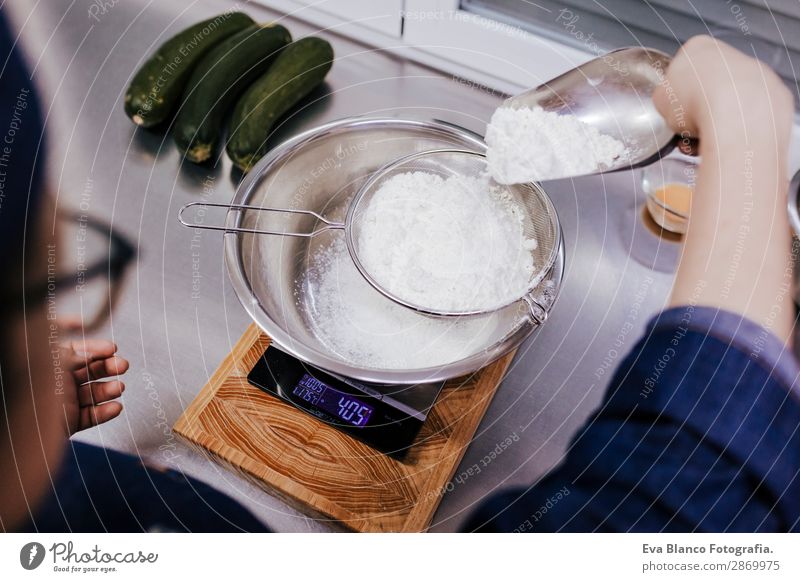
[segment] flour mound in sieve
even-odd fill
[[[441,176],[430,172],[416,171],[396,174],[381,184],[360,214],[357,235],[358,256],[366,272],[386,291],[405,302],[428,311],[463,313],[496,309],[516,301],[529,290],[535,269],[532,250],[536,248],[536,239],[527,238],[523,225],[523,211],[504,188],[492,183],[488,176]]]

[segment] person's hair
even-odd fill
[[[0,297],[0,367],[0,414],[5,418],[4,412],[15,386],[15,374],[22,362],[14,362],[10,354],[19,351],[17,343],[25,340],[15,336],[19,316],[25,318],[30,309],[41,309],[42,305],[27,304],[45,301],[44,297],[27,299],[26,293],[33,281],[43,281],[42,274],[46,272],[47,229],[40,224],[44,184],[44,129],[40,108],[30,76],[16,41],[17,35],[12,32],[6,21],[4,11],[0,10],[0,86],[0,138],[4,146],[1,151],[4,172],[0,192]]]

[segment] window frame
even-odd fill
[[[592,58],[592,53],[462,9],[459,0],[373,0],[362,2],[357,10],[350,0],[256,0],[263,5],[372,46],[381,48],[507,94],[513,94],[537,85]],[[489,52],[479,47],[492,47]],[[388,24],[393,17],[396,24]]]

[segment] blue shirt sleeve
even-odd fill
[[[799,371],[796,360],[777,337],[742,316],[706,307],[686,306],[665,311],[650,321],[645,334],[616,372],[603,403],[574,439],[562,464],[534,486],[500,493],[487,500],[471,518],[465,528],[471,531],[640,531],[649,532],[672,531],[798,531],[800,524],[800,399],[796,385]]]
[[[19,530],[27,533],[70,532],[238,532],[268,532],[267,528],[243,506],[228,496],[206,484],[175,470],[149,466],[138,457],[70,440],[70,444],[51,488],[29,521]]]

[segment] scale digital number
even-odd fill
[[[396,458],[402,458],[413,443],[424,421],[394,406],[391,399],[383,397],[378,388],[339,378],[310,366],[271,345],[248,374],[249,383],[291,404],[300,410],[366,443],[380,451]]]
[[[374,409],[353,396],[343,393],[325,384],[306,372],[301,378],[292,393],[304,401],[317,406],[326,411],[337,416],[342,420],[358,427],[366,426]]]

